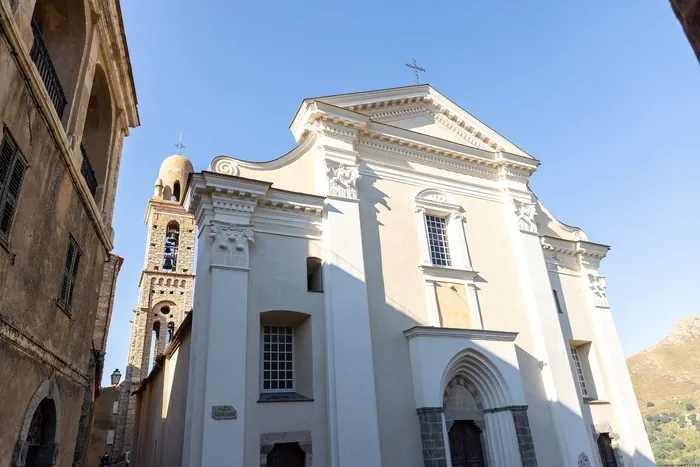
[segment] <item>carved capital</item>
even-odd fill
[[[590,461],[587,455],[583,452],[582,451],[579,455],[578,460],[578,467],[590,467],[591,465]]]
[[[595,297],[595,305],[599,307],[608,307],[609,303],[607,297],[607,281],[605,277],[600,275],[592,274],[588,274],[589,279],[590,283],[590,287]]]
[[[359,171],[356,166],[347,166],[341,163],[336,167],[328,161],[326,172],[328,176],[329,186],[328,192],[329,196],[354,199],[358,199],[357,190],[357,181],[360,177]]]
[[[514,212],[517,219],[519,230],[532,233],[537,233],[538,231],[535,219],[536,213],[536,203],[526,202],[513,199]]]
[[[254,242],[254,233],[251,226],[247,225],[234,225],[222,224],[211,220],[210,227],[209,238],[213,242],[210,263],[213,266],[221,266],[244,269],[249,269],[249,243]]]

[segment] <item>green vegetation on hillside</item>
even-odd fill
[[[700,420],[697,413],[692,412],[695,408],[694,404],[686,399],[674,402],[675,407],[670,407],[670,403],[663,404],[666,410],[658,411],[647,411],[645,418],[645,424],[648,436],[657,462],[664,464],[687,464],[700,463]],[[647,408],[655,408],[652,401],[651,405],[647,404]],[[675,410],[667,410],[671,408]]]

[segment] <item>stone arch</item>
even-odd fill
[[[476,392],[481,398],[483,410],[499,408],[513,405],[507,383],[499,371],[487,356],[474,349],[465,349],[453,357],[445,370],[442,381],[443,396],[449,384],[458,376],[464,381],[472,384]]]
[[[81,147],[83,157],[81,172],[86,180],[95,199],[99,204],[104,196],[107,183],[108,167],[110,156],[110,152],[114,131],[113,101],[106,73],[100,64],[95,65],[94,74],[82,136]]]
[[[170,285],[171,287],[171,279],[168,278],[166,281],[165,285],[169,287]]]
[[[173,281],[173,285],[174,287],[178,287],[179,283],[179,280],[178,279],[174,279]]]
[[[87,6],[85,0],[37,0],[32,17],[33,40],[31,54],[59,116],[66,125],[79,85],[78,81],[87,44],[88,27]]]
[[[162,286],[164,281],[164,279],[163,278],[159,278],[158,283],[159,286]]]
[[[12,467],[24,467],[27,463],[27,459],[30,449],[28,438],[32,424],[37,422],[36,418],[37,414],[51,419],[43,421],[47,424],[47,429],[43,434],[44,439],[41,448],[41,457],[47,461],[41,465],[50,466],[56,465],[61,429],[61,404],[58,386],[54,378],[43,380],[28,403],[22,422],[12,461]]]

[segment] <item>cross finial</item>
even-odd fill
[[[178,149],[177,155],[181,155],[181,153],[182,149],[186,147],[182,142],[182,134],[180,134],[178,143],[174,146]]]
[[[417,64],[415,59],[414,58],[411,64],[407,63],[404,65],[413,70],[415,77],[416,84],[419,84],[419,72],[425,72],[426,70]]]

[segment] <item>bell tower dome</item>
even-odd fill
[[[194,171],[193,166],[187,157],[179,154],[175,154],[167,158],[162,162],[155,188],[154,198],[159,198],[168,201],[175,201],[180,203],[184,195],[184,190],[190,173]]]

